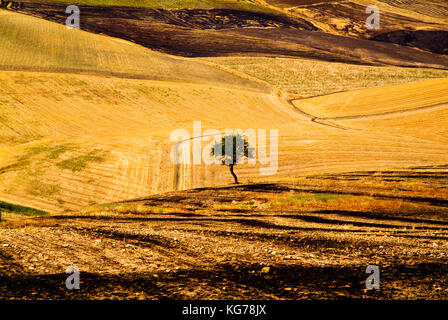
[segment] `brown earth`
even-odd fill
[[[440,54],[448,54],[448,31],[429,31],[419,30],[415,31],[400,30],[387,33],[383,33],[370,39],[374,40],[395,43],[397,44],[415,47],[428,51]]]
[[[263,183],[215,188],[204,188],[164,194],[129,202],[91,208],[83,211],[26,220],[11,220],[0,224],[0,298],[15,299],[164,299],[323,299],[364,298],[387,299],[444,299],[448,298],[447,265],[448,232],[447,165],[385,171],[361,171],[308,177],[287,183]],[[65,288],[65,268],[73,263],[81,270],[81,291],[70,291]],[[380,266],[381,287],[378,291],[365,290],[366,267],[371,264]]]
[[[394,43],[417,48],[431,52],[445,54],[448,49],[448,45],[445,40],[448,29],[447,17],[448,7],[439,5],[426,1],[405,1],[387,0],[379,2],[370,2],[362,0],[354,0],[352,1],[345,1],[321,2],[310,5],[302,5],[301,1],[296,5],[286,9],[287,12],[311,21],[322,29],[329,33],[362,39],[370,39]],[[380,30],[368,30],[364,24],[368,15],[365,8],[370,5],[376,5],[380,10]]]
[[[173,10],[110,6],[101,6],[79,5],[83,18],[113,18],[137,20],[156,23],[163,23],[167,24],[200,29],[215,29],[256,26],[263,27],[282,27],[301,28],[309,30],[318,30],[315,26],[307,21],[296,17],[285,15],[227,9],[177,9]],[[40,17],[60,23],[64,23],[68,15],[65,12],[67,5],[54,3],[54,4],[34,2],[32,3],[23,3],[20,10],[29,14]]]
[[[308,6],[302,6],[295,8],[290,8],[288,11],[292,13],[296,12],[305,15],[308,19],[318,21],[327,25],[331,31],[338,33],[355,35],[362,38],[367,38],[371,32],[365,28],[365,22],[368,15],[365,11],[367,6],[363,4],[359,4],[354,1],[335,1],[330,3],[324,2]],[[428,23],[417,18],[408,16],[385,10],[380,9],[380,32],[394,29],[399,25],[404,26],[423,25]],[[301,13],[306,11],[306,14]]]
[[[308,5],[320,3],[329,2],[334,2],[334,0],[268,0],[267,2],[272,5],[281,8],[286,8],[298,6]]]
[[[300,44],[300,45],[342,56],[348,59],[356,60],[364,64],[376,64],[412,67],[430,67],[447,69],[448,63],[448,57],[443,55],[433,54],[411,48],[390,43],[351,38],[320,32],[312,32],[305,30],[281,29],[246,28],[242,29],[223,30],[219,32],[231,34],[237,34],[266,39],[274,39],[286,42]]]

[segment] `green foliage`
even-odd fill
[[[211,150],[211,155],[220,159],[223,165],[234,165],[240,163],[244,157],[251,158],[254,156],[254,148],[250,147],[247,138],[242,136],[239,134],[235,134],[233,135],[229,135],[222,137],[221,141],[216,141]]]
[[[270,206],[286,205],[290,205],[303,204],[311,202],[318,202],[325,203],[336,200],[345,200],[357,198],[355,199],[361,201],[370,200],[365,197],[358,197],[351,195],[338,194],[334,194],[318,193],[320,194],[315,194],[295,195],[287,198],[274,200],[270,204]]]
[[[0,210],[3,212],[7,212],[11,213],[24,215],[29,216],[39,216],[46,215],[49,213],[48,212],[41,210],[23,206],[0,201]]]
[[[266,206],[257,201],[250,201],[248,202],[239,203],[231,204],[214,204],[214,209],[219,210],[232,210],[236,209],[241,210],[247,210],[262,209]]]
[[[85,169],[90,163],[100,163],[104,161],[105,160],[102,156],[98,154],[99,150],[94,150],[88,154],[75,157],[70,159],[64,160],[56,164],[59,168],[64,169],[72,170],[74,172],[80,171]]]
[[[47,156],[48,159],[55,159],[59,158],[59,156],[69,151],[71,151],[75,149],[73,146],[69,145],[62,145],[54,147],[50,150]]]
[[[174,212],[178,212],[179,209],[168,208],[159,206],[145,205],[138,204],[138,205],[130,203],[108,203],[106,204],[98,204],[87,208],[82,212],[86,213],[90,213],[107,212],[119,214],[123,213],[136,214],[149,214],[153,213],[156,214],[160,214]]]
[[[51,196],[56,194],[60,191],[60,187],[58,185],[50,184],[41,181],[36,179],[29,182],[27,189],[28,194],[35,195],[33,196],[46,197]]]
[[[62,145],[50,146],[46,145],[40,146],[34,146],[27,149],[28,155],[26,156],[35,155],[40,155],[38,154],[46,153],[46,158],[49,159],[55,159],[59,158],[59,156],[69,151],[75,150],[75,147],[69,144],[60,144]]]

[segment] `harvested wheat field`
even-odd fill
[[[301,110],[312,113],[319,117],[336,119],[370,117],[374,115],[403,112],[407,112],[412,110],[432,108],[446,104],[448,100],[448,78],[412,83],[361,90],[336,93],[330,96],[322,96],[292,101]]]
[[[162,9],[155,1],[103,1],[81,1],[84,18],[81,31],[64,27],[65,5],[64,1],[30,2],[0,10],[0,299],[266,299],[447,299],[448,151],[448,60],[443,47],[424,47],[426,42],[398,43],[401,39],[374,41],[359,32],[354,12],[366,4],[362,1],[203,1],[167,2]],[[444,5],[432,0],[425,12],[422,0],[409,10],[398,1],[380,1],[386,11],[387,33],[403,30],[416,32],[432,25],[439,32],[445,31]],[[213,145],[226,130],[241,130],[255,150],[254,157],[234,166],[240,183],[236,185],[227,165],[209,162]],[[381,290],[366,289],[366,266],[375,265],[381,269]],[[65,269],[75,264],[81,272],[81,290],[67,290]],[[351,21],[343,31],[338,21],[323,21],[321,15],[326,9]]]
[[[226,67],[232,70],[246,74],[260,80],[281,91],[287,98],[307,98],[326,95],[337,92],[407,83],[436,78],[448,78],[448,71],[444,70],[423,68],[406,68],[383,66],[379,67],[360,65],[356,65],[337,62],[318,61],[310,59],[303,59],[280,57],[220,57],[216,58],[206,58],[206,60]],[[333,97],[326,97],[322,99],[332,101]],[[372,92],[376,92],[375,88]]]

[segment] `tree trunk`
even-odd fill
[[[229,165],[230,171],[231,173],[234,178],[235,182],[235,184],[239,184],[236,174],[235,174],[233,169],[234,165],[232,164]]]

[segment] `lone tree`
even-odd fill
[[[239,134],[233,134],[222,137],[220,142],[217,140],[211,149],[211,155],[221,160],[222,165],[228,165],[231,173],[235,181],[235,184],[239,184],[236,174],[234,172],[234,165],[240,164],[245,157],[249,158],[253,158],[254,149],[250,147],[247,138],[242,136]]]

